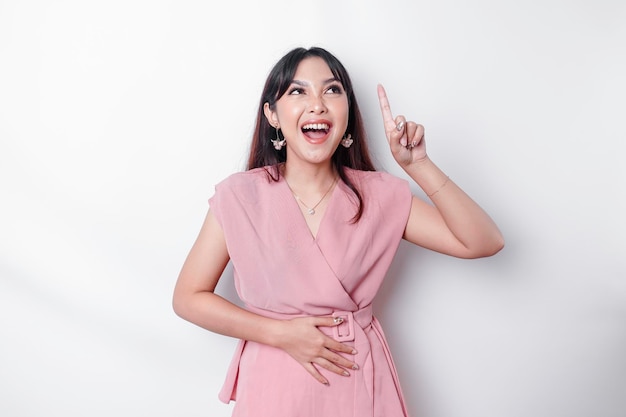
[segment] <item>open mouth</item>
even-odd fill
[[[325,137],[329,134],[330,126],[325,123],[311,123],[309,124],[305,124],[301,129],[303,133],[307,138],[314,139],[320,139]]]

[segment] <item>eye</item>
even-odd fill
[[[342,94],[343,92],[343,87],[339,84],[333,84],[327,88],[326,92],[332,94]]]
[[[288,90],[288,95],[299,95],[304,93],[304,89],[300,87],[293,87]]]

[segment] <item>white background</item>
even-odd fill
[[[407,178],[389,157],[376,98],[376,83],[386,85],[393,111],[425,124],[430,157],[489,212],[504,232],[507,247],[495,257],[475,261],[457,260],[403,243],[376,305],[392,349],[413,417],[623,417],[626,413],[626,229],[624,123],[626,112],[626,5],[619,0],[441,1],[274,1],[224,2],[159,0],[53,1],[3,0],[0,9],[0,416],[77,416],[229,416],[231,408],[216,399],[236,341],[203,330],[173,315],[170,296],[179,270],[201,224],[214,183],[243,168],[262,85],[272,64],[294,46],[324,46],[343,60],[353,78],[379,168]],[[235,297],[227,276],[219,285],[220,294]]]

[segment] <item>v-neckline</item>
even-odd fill
[[[329,194],[327,203],[321,218],[317,229],[317,233],[314,234],[307,221],[305,215],[287,182],[284,176],[282,174],[280,180],[283,185],[284,190],[288,193],[289,198],[292,209],[297,211],[299,220],[297,221],[304,229],[314,242],[318,242],[318,238],[326,221],[328,211],[333,203],[337,189],[341,185],[342,181],[339,177]]]

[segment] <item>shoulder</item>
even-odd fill
[[[404,229],[409,215],[413,196],[408,181],[383,171],[367,171],[349,170],[348,175],[353,184],[357,187],[363,198],[364,208],[364,216],[378,223],[382,221],[389,227],[401,233]],[[394,225],[398,227],[391,227]]]
[[[346,173],[350,179],[359,186],[360,186],[377,191],[379,190],[396,190],[404,188],[409,191],[409,184],[407,180],[399,178],[391,174],[384,171],[363,171],[351,169],[346,169]]]
[[[216,185],[216,190],[223,190],[228,189],[232,190],[249,189],[254,189],[273,182],[272,176],[274,175],[275,169],[271,167],[263,167],[231,174],[225,178]]]
[[[252,207],[256,207],[263,202],[269,200],[274,193],[269,188],[278,183],[273,180],[271,174],[275,171],[270,167],[265,167],[234,173],[229,175],[215,185],[215,190],[209,201],[210,206],[222,224],[229,219],[235,219],[238,213],[247,212]]]
[[[251,170],[238,172],[230,174],[217,184],[219,185],[234,185],[244,183],[255,182],[263,178],[268,178],[268,176],[272,167],[264,167],[260,168],[256,168]]]
[[[408,214],[413,196],[408,181],[383,171],[367,171],[349,170],[348,174],[350,179],[362,194],[367,206],[374,206],[384,208],[384,211]],[[403,215],[398,217],[404,218]]]

